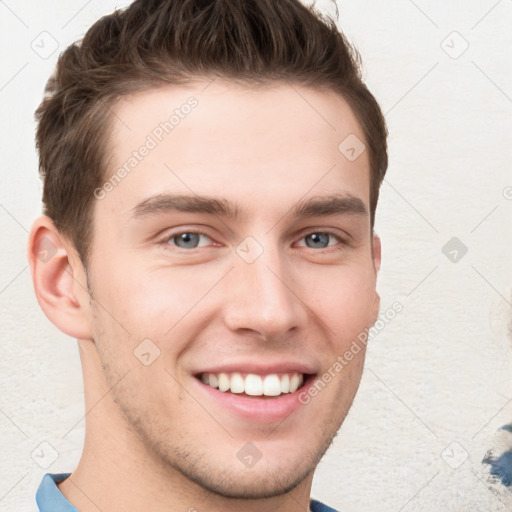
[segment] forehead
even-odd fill
[[[168,86],[135,94],[121,99],[113,110],[113,127],[110,140],[110,166],[105,180],[111,182],[102,205],[128,217],[134,206],[147,198],[164,193],[173,193],[221,196],[239,204],[244,202],[247,211],[265,206],[270,215],[276,199],[283,208],[285,202],[293,203],[307,196],[338,193],[359,197],[368,205],[369,183],[369,162],[362,131],[352,110],[341,96],[331,91],[321,91],[289,83],[277,83],[255,86],[246,86],[219,79],[212,82],[200,81],[184,86]]]

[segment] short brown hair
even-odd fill
[[[52,219],[58,230],[71,239],[86,268],[92,235],[93,191],[104,182],[107,171],[108,134],[112,119],[112,106],[123,95],[168,84],[182,84],[194,78],[219,76],[249,84],[259,82],[288,81],[307,86],[332,90],[342,95],[354,111],[364,132],[370,160],[370,211],[372,228],[381,183],[387,168],[387,127],[380,107],[361,79],[359,55],[331,20],[319,15],[296,0],[137,0],[124,10],[118,10],[96,22],[80,42],[71,45],[60,55],[54,75],[48,81],[44,98],[36,113],[38,124],[36,137],[43,183],[44,213]]]

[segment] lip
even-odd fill
[[[300,371],[300,365],[294,365],[291,370],[285,364],[270,368],[267,366],[258,370],[256,365],[235,366],[227,366],[218,367],[199,372],[192,376],[193,385],[197,388],[199,393],[205,397],[205,403],[213,405],[224,413],[251,424],[265,424],[280,423],[303,405],[299,400],[299,395],[309,388],[314,382],[317,373]],[[202,382],[198,377],[202,373],[231,373],[236,371],[243,373],[255,373],[261,375],[265,375],[273,373],[291,373],[295,372],[304,374],[304,383],[299,389],[292,393],[282,394],[276,397],[259,396],[255,397],[227,392],[223,392]],[[221,416],[217,419],[222,423]]]
[[[267,364],[245,363],[236,364],[236,363],[225,364],[220,366],[215,366],[203,368],[193,372],[193,376],[199,376],[203,373],[232,373],[236,372],[244,374],[255,374],[263,376],[271,374],[300,373],[309,375],[317,373],[316,371],[312,366],[301,363],[287,362],[280,362],[282,363]]]

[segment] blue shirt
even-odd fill
[[[493,446],[486,454],[482,462],[490,465],[490,474],[493,478],[495,482],[500,482],[512,492],[512,423],[500,428],[493,439]]]
[[[47,473],[44,476],[36,494],[36,501],[40,512],[79,512],[64,496],[57,487],[58,484],[70,475],[70,473],[53,474]],[[336,512],[335,510],[315,500],[311,500],[311,512]]]

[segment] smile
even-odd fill
[[[227,373],[222,372],[220,373],[202,373],[199,377],[203,383],[222,392],[228,392],[236,394],[244,394],[250,396],[258,396],[277,397],[281,395],[293,393],[303,385],[305,376],[301,373],[289,373],[261,375],[251,373],[245,374],[238,372]]]

